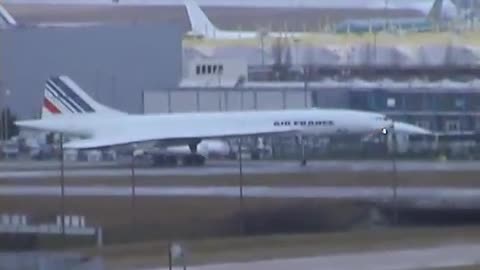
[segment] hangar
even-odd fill
[[[0,75],[2,98],[20,117],[27,118],[37,116],[40,111],[45,81],[51,76],[61,74],[68,75],[94,97],[105,104],[133,113],[141,112],[141,94],[144,89],[161,89],[176,86],[181,74],[181,44],[182,32],[175,25],[161,24],[140,24],[138,25],[106,25],[83,27],[46,27],[11,28],[0,30],[1,39],[0,54]],[[6,90],[11,94],[5,96]]]

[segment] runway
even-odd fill
[[[307,166],[303,167],[296,161],[244,161],[242,170],[244,174],[301,173],[309,174],[327,172],[389,172],[393,170],[393,165],[392,161],[310,161]],[[135,175],[140,176],[197,176],[220,175],[239,175],[239,165],[238,161],[208,161],[204,167],[149,168],[142,167],[135,169]],[[0,165],[0,179],[34,179],[60,176],[60,166],[58,162],[44,163],[37,164],[33,162],[23,163],[13,163]],[[130,164],[116,164],[108,161],[108,163],[90,164],[90,166],[80,163],[66,164],[65,176],[70,177],[84,177],[88,178],[103,177],[118,177],[131,175]],[[439,162],[433,161],[396,161],[397,172],[421,172],[428,171],[432,172],[453,171],[480,171],[480,161]]]
[[[311,186],[289,187],[245,186],[243,190],[243,196],[253,198],[282,198],[286,199],[303,198],[328,199],[350,199],[374,203],[388,203],[392,201],[393,192],[391,188],[383,187],[319,187]],[[480,202],[480,189],[464,188],[409,188],[397,188],[398,199],[402,204],[419,208],[441,207],[448,208],[477,209]],[[239,187],[223,186],[198,187],[190,186],[162,187],[157,186],[151,187],[140,187],[135,187],[135,193],[137,197],[153,196],[158,197],[203,197],[234,198],[239,197]],[[132,188],[127,186],[120,187],[100,186],[66,186],[65,191],[65,196],[95,196],[129,197],[132,193]],[[0,196],[29,196],[58,197],[62,194],[59,186],[39,186],[31,185],[25,186],[5,185],[0,188]]]
[[[476,265],[480,259],[480,245],[451,245],[447,246],[399,250],[355,253],[301,258],[277,259],[239,263],[228,263],[212,265],[196,266],[189,266],[189,269],[196,270],[245,270],[268,269],[283,270],[291,269],[314,270],[318,269],[341,270],[396,270],[425,269],[445,267]],[[158,268],[154,270],[163,270],[167,268]]]
[[[209,161],[205,167],[149,168],[136,168],[135,173],[139,180],[147,176],[153,181],[146,185],[140,182],[135,191],[137,196],[178,197],[209,197],[230,198],[239,196],[238,178],[239,172],[239,161]],[[257,198],[286,198],[348,199],[371,203],[391,203],[394,191],[389,186],[392,180],[390,176],[386,181],[379,181],[368,184],[359,180],[347,186],[336,185],[331,181],[324,185],[315,185],[315,180],[311,183],[305,182],[287,186],[275,185],[275,181],[246,184],[243,190],[244,197]],[[111,162],[93,164],[77,162],[67,164],[64,175],[68,179],[82,179],[76,183],[66,182],[65,196],[103,196],[126,197],[131,196],[132,190],[128,181],[132,171],[128,165]],[[31,162],[21,163],[11,162],[0,164],[0,180],[4,180],[0,190],[0,196],[40,196],[49,197],[60,196],[60,188],[54,180],[60,177],[59,162]],[[471,179],[471,186],[459,185],[455,188],[455,182],[443,180],[437,186],[432,178],[430,186],[401,185],[398,189],[398,201],[405,207],[428,208],[477,209],[480,204],[480,188],[475,188],[475,179]],[[354,175],[359,172],[392,172],[392,161],[312,161],[305,167],[301,167],[298,161],[248,161],[243,162],[243,172],[245,176],[252,175],[310,174],[314,177],[329,172],[350,173]],[[480,162],[474,161],[444,162],[424,161],[396,161],[397,172],[438,172],[446,172],[455,171],[461,174],[468,171],[480,171]],[[203,177],[201,184],[195,181],[195,176],[222,176],[227,175],[225,182],[208,184],[209,178]],[[163,181],[169,180],[168,176],[192,176],[188,182],[178,183],[170,181],[167,185]],[[154,182],[157,176],[162,177],[157,184]],[[427,176],[419,176],[418,180],[421,182]],[[120,184],[115,184],[117,179],[124,181]],[[291,183],[295,183],[295,179],[291,179]],[[229,178],[235,183],[230,183]]]

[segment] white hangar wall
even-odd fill
[[[293,109],[307,108],[312,106],[312,96],[310,91],[306,91],[295,89],[282,90],[278,89],[205,89],[193,90],[173,89],[175,90],[153,91],[145,91],[143,95],[143,105],[145,113],[189,112],[226,111],[251,110],[270,110]]]

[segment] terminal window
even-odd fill
[[[387,101],[387,107],[390,108],[395,108],[396,104],[396,102],[395,98],[388,98]]]
[[[455,101],[455,107],[458,109],[464,109],[465,107],[465,99],[463,98],[456,98]]]
[[[222,74],[223,72],[223,65],[208,65],[202,64],[204,65],[197,65],[195,71],[197,75],[203,74],[201,75],[208,74]]]
[[[460,124],[458,120],[449,120],[445,122],[445,128],[447,132],[452,132],[461,130],[460,129]]]

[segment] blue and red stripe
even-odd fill
[[[56,77],[52,77],[51,80],[66,96],[70,102],[74,103],[76,108],[83,110],[83,112],[95,112],[95,110],[76,93],[63,81],[60,78]]]
[[[61,112],[54,104],[45,97],[43,103],[44,107],[51,113],[54,114],[60,114]]]

